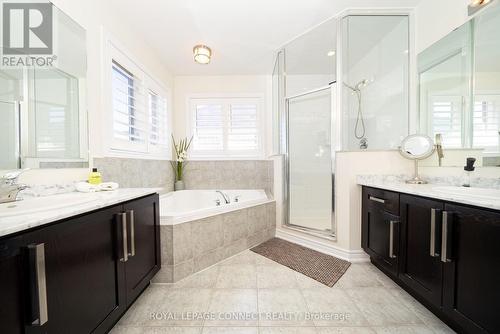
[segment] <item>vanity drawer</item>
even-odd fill
[[[399,216],[399,193],[389,191],[380,189],[367,187],[363,187],[363,198],[362,202],[369,206],[383,208],[383,210],[389,213],[394,215]]]

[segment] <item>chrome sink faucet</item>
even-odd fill
[[[228,195],[223,192],[219,190],[216,190],[216,194],[217,193],[221,194],[224,199],[224,200],[226,204],[230,204],[230,199]]]
[[[19,192],[28,188],[28,186],[23,184],[18,184],[18,179],[21,174],[29,169],[24,169],[22,170],[16,170],[8,172],[0,178],[0,203],[6,203],[21,200],[19,197]]]

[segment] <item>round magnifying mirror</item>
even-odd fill
[[[400,154],[407,159],[414,160],[415,166],[414,177],[410,180],[406,181],[407,183],[416,184],[422,184],[427,183],[421,179],[418,174],[418,161],[429,157],[434,153],[435,147],[434,143],[431,138],[425,135],[415,134],[406,137],[402,142],[400,148]]]

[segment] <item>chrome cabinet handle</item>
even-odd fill
[[[122,262],[127,262],[128,260],[128,246],[127,227],[127,220],[126,213],[119,213],[118,216],[121,217],[122,240],[123,253],[123,257],[119,260]]]
[[[442,234],[441,257],[441,261],[445,263],[451,262],[452,261],[449,255],[450,255],[451,251],[451,241],[452,227],[452,223],[450,217],[450,213],[446,211],[443,211],[442,222]]]
[[[30,284],[31,300],[31,317],[30,321],[32,326],[41,326],[48,322],[48,317],[47,298],[46,281],[45,258],[45,243],[36,244],[28,245],[30,274],[31,280]]]
[[[384,204],[385,204],[385,200],[377,197],[371,196],[369,196],[369,200]]]
[[[399,222],[397,221],[392,220],[388,223],[390,223],[390,227],[389,244],[389,257],[393,259],[397,257],[394,253],[394,226]]]
[[[433,257],[438,257],[440,254],[435,250],[437,250],[439,246],[437,245],[438,239],[436,232],[438,228],[437,213],[441,211],[441,210],[433,208],[431,208],[431,216],[430,237],[430,256]]]
[[[130,232],[131,246],[131,250],[129,254],[131,257],[135,256],[136,251],[135,250],[135,223],[134,210],[131,210],[129,211],[130,215]]]

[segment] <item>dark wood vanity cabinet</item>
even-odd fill
[[[398,272],[399,250],[399,196],[397,193],[371,188],[363,188],[362,215],[362,247],[378,265],[382,267],[387,274],[396,276]]]
[[[443,259],[443,276],[443,310],[452,320],[461,325],[465,333],[500,333],[500,213],[482,209],[446,203],[444,212],[447,220],[447,253]]]
[[[424,198],[405,195],[400,195],[401,226],[400,245],[401,253],[399,271],[399,278],[421,296],[434,305],[441,305],[442,287],[442,265],[440,257],[441,247],[441,220],[444,204],[441,202]]]
[[[362,248],[371,256],[371,261],[459,333],[500,333],[500,279],[500,213],[490,210],[398,193],[363,186]],[[399,242],[396,253],[397,269],[393,267],[385,249],[388,245],[390,231],[387,227],[388,218],[384,218],[384,203],[399,202],[399,213],[400,229],[394,229],[392,239]],[[374,205],[372,196],[384,201]]]
[[[0,333],[104,333],[108,331],[143,290],[160,267],[158,195],[154,195],[78,216],[11,237],[0,238],[0,294],[5,307],[0,308]]]

